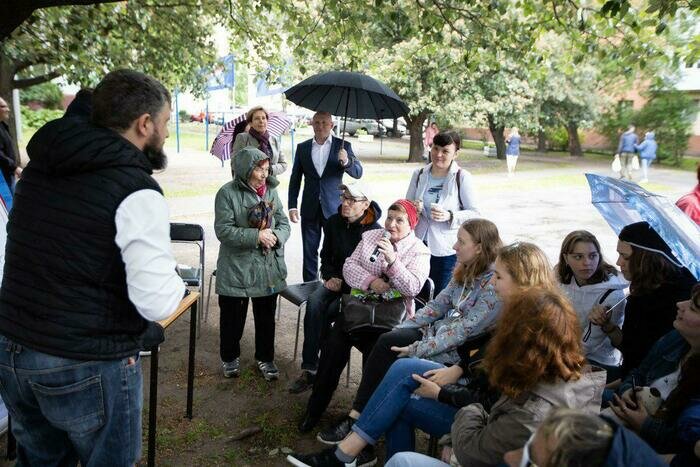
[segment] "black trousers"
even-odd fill
[[[240,342],[245,326],[249,297],[234,297],[219,295],[220,317],[220,356],[222,361],[229,362],[240,356]],[[255,332],[255,359],[259,361],[270,362],[274,360],[275,316],[277,293],[268,296],[252,298]]]
[[[355,331],[351,335],[343,330],[343,317],[342,312],[336,320],[327,337],[321,344],[321,350],[315,382],[307,406],[307,415],[318,419],[326,410],[338,385],[342,372],[348,361],[352,347],[356,348],[363,354],[363,365],[379,337],[384,331],[372,330]]]
[[[301,217],[302,240],[303,250],[303,278],[304,282],[314,281],[318,279],[318,264],[319,248],[321,241],[322,232],[325,226],[326,220],[323,216],[321,207],[319,206],[318,218]]]
[[[361,412],[393,363],[397,360],[397,353],[391,350],[391,346],[403,347],[411,344],[422,338],[422,332],[418,329],[395,329],[390,332],[381,335],[372,349],[363,367],[362,378],[355,397],[352,408],[357,411]]]

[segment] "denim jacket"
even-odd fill
[[[475,278],[470,284],[459,284],[454,280],[423,308],[417,311],[414,317],[399,325],[398,328],[422,328],[424,332],[423,338],[409,346],[409,356],[428,359],[440,363],[455,364],[461,360],[456,349],[468,338],[482,332],[493,326],[500,312],[501,303],[489,282],[494,272],[489,270]]]
[[[633,375],[638,387],[648,386],[656,380],[677,370],[682,359],[690,349],[690,344],[674,329],[658,340],[637,368],[632,370],[619,388],[617,393],[622,394],[632,387],[632,379]],[[675,452],[678,448],[679,442],[677,420],[669,420],[651,415],[643,422],[639,435],[658,452],[663,453]]]

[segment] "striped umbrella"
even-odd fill
[[[231,148],[233,141],[234,129],[237,124],[245,120],[247,114],[245,113],[225,124],[213,142],[210,153],[218,158],[223,162],[231,158]],[[268,125],[268,131],[270,135],[280,137],[292,127],[293,123],[286,113],[282,112],[269,112]]]

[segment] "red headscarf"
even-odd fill
[[[411,230],[414,229],[418,221],[418,214],[416,209],[413,203],[406,199],[400,199],[392,203],[402,206],[406,212]]]

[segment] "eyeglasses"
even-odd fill
[[[530,437],[526,443],[523,448],[521,460],[519,466],[522,467],[538,467],[537,464],[532,461],[530,453],[530,448],[535,436],[534,432]]]
[[[348,202],[349,204],[353,204],[364,201],[368,201],[367,200],[366,198],[362,198],[356,199],[356,198],[343,195],[340,195],[341,202]]]

